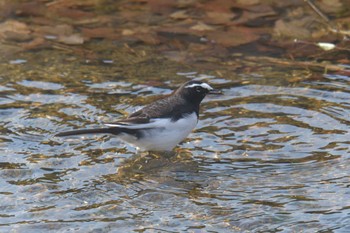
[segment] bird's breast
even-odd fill
[[[183,117],[173,122],[171,119],[159,118],[154,120],[152,129],[146,129],[142,130],[142,137],[132,142],[131,143],[138,147],[142,150],[168,150],[166,151],[172,150],[175,146],[186,138],[196,126],[198,122],[197,114],[194,111],[193,113],[184,115]]]

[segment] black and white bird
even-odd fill
[[[105,123],[106,128],[76,130],[58,133],[56,136],[66,136],[86,134],[112,134],[143,151],[170,151],[178,144],[187,137],[196,126],[198,122],[199,114],[199,107],[201,102],[207,94],[212,93],[218,94],[219,92],[206,83],[192,80],[185,83],[170,95],[154,102],[133,113],[129,117],[117,121],[113,123]]]

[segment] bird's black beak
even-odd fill
[[[213,89],[209,91],[208,94],[221,95],[223,94],[221,90],[215,89]]]

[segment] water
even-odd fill
[[[279,67],[258,68],[251,72],[234,73],[229,67],[221,66],[219,70],[225,74],[220,76],[212,70],[207,70],[153,58],[144,58],[136,61],[125,57],[104,59],[118,61],[111,63],[93,63],[61,54],[50,55],[43,51],[39,54],[25,54],[17,58],[25,63],[2,63],[0,81],[0,114],[1,118],[0,155],[0,228],[1,232],[194,232],[350,232],[350,193],[349,188],[350,168],[349,149],[350,77],[337,74],[314,73],[310,79],[302,69],[288,69]],[[131,147],[108,135],[99,135],[65,139],[52,137],[54,133],[73,128],[93,127],[131,112],[171,91],[190,78],[197,78],[205,80],[224,91],[222,96],[208,96],[202,105],[200,121],[196,130],[176,150],[175,155],[155,154],[143,158]],[[297,72],[298,80],[290,79]],[[44,61],[37,57],[48,57]]]

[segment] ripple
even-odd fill
[[[17,83],[25,87],[29,87],[36,88],[44,90],[59,90],[64,88],[63,85],[56,83],[49,82],[37,81],[24,80],[20,82]]]
[[[245,74],[233,81],[228,78],[221,78],[199,72],[178,72],[179,76],[209,80],[215,86],[222,87],[224,95],[207,97],[202,105],[198,127],[178,148],[176,154],[137,155],[135,149],[108,135],[63,139],[52,137],[54,133],[63,129],[86,127],[96,127],[107,118],[118,118],[172,90],[176,86],[173,82],[157,80],[155,85],[135,79],[114,79],[110,76],[87,80],[86,76],[81,77],[82,88],[72,89],[65,79],[34,81],[24,78],[12,84],[0,86],[0,90],[4,92],[0,99],[1,131],[0,145],[1,207],[2,228],[30,232],[44,229],[62,231],[103,231],[107,229],[117,229],[122,232],[137,231],[162,231],[265,232],[334,229],[344,229],[348,226],[349,204],[349,119],[349,76],[327,75],[317,80],[309,80],[291,85],[285,80],[286,74],[271,78],[268,74]]]

